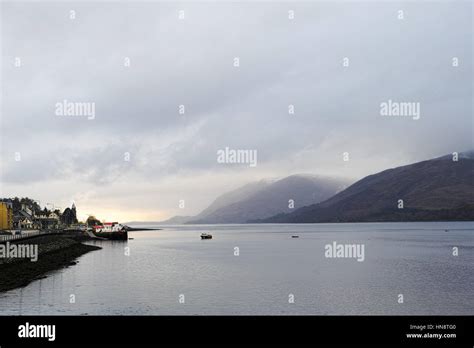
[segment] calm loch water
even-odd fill
[[[452,223],[394,223],[348,224],[173,226],[164,227],[161,231],[132,232],[128,242],[95,242],[104,249],[83,255],[76,266],[53,272],[23,288],[0,294],[0,315],[150,315],[243,314],[262,315],[313,314],[330,315],[435,314],[474,315],[474,222],[457,222]],[[325,258],[325,244],[337,243],[364,244],[365,261],[359,262],[352,258]],[[211,240],[200,240],[201,232],[210,232],[215,237]],[[459,248],[459,256],[453,256],[453,247]],[[399,294],[403,294],[403,303],[398,303]],[[70,303],[71,295],[75,296],[75,303]]]

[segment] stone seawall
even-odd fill
[[[6,258],[0,257],[0,292],[28,285],[31,281],[45,277],[45,273],[76,264],[75,259],[84,254],[91,251],[101,249],[100,247],[83,244],[67,236],[61,235],[44,235],[21,240],[10,242],[10,246],[13,245],[21,246],[28,245],[37,245],[38,255],[37,261],[33,263],[30,259],[20,258]]]

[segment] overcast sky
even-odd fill
[[[356,180],[385,169],[472,148],[472,4],[465,2],[450,5],[437,2],[413,4],[363,2],[307,3],[258,2],[253,4],[204,2],[196,4],[103,2],[79,3],[2,3],[2,80],[1,161],[2,197],[27,196],[64,208],[75,201],[81,218],[90,213],[107,220],[160,220],[175,215],[190,215],[198,213],[220,194],[251,181],[303,173],[343,176]],[[254,168],[244,164],[218,164],[215,151],[226,148],[258,150],[258,165]],[[420,103],[420,119],[380,116],[380,103],[390,100]],[[95,103],[95,118],[55,115],[55,103],[65,101]],[[295,115],[288,114],[288,104],[295,106]],[[234,57],[240,58],[240,67],[234,67]],[[185,105],[185,115],[179,114],[179,105]],[[343,161],[343,152],[349,152],[349,161]],[[185,200],[185,209],[178,207],[180,199]],[[453,56],[458,58],[459,66],[453,67]],[[21,67],[15,66],[15,58],[21,58]],[[125,57],[130,58],[130,67],[124,66]],[[349,58],[349,66],[343,66],[344,57]],[[289,10],[294,10],[294,19],[289,19]],[[128,151],[131,161],[123,160]],[[184,20],[178,17],[184,9]]]

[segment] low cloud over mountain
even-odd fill
[[[209,207],[193,218],[187,218],[186,223],[243,223],[253,219],[262,219],[280,213],[293,211],[299,207],[320,202],[335,194],[339,191],[345,188],[348,184],[347,180],[311,175],[294,175],[278,180],[263,180],[249,184],[232,191],[219,196]],[[180,221],[172,219],[166,222]]]

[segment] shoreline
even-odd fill
[[[102,249],[101,247],[83,244],[73,236],[57,235],[43,235],[36,236],[24,241],[11,241],[10,245],[14,244],[19,245],[37,245],[38,249],[38,259],[35,263],[27,259],[0,258],[0,273],[3,275],[0,279],[0,293],[26,286],[35,280],[46,278],[48,272],[62,269],[77,264],[77,258],[89,252]]]

